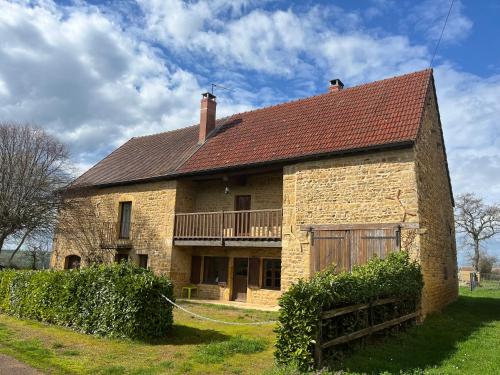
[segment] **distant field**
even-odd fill
[[[30,260],[25,252],[19,251],[15,256],[13,260],[13,265],[17,268],[32,268],[32,261]],[[6,266],[14,250],[2,250],[0,253],[0,265]],[[49,264],[49,259],[43,265],[38,264],[38,268],[48,268]]]

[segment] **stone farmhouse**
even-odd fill
[[[100,229],[91,241],[116,260],[126,259],[159,273],[167,274],[173,281],[178,296],[184,286],[196,286],[198,298],[274,305],[292,283],[333,265],[339,270],[348,270],[374,256],[384,257],[389,251],[407,251],[420,262],[425,280],[422,305],[424,314],[439,309],[456,298],[458,288],[452,193],[432,70],[428,69],[346,89],[340,80],[331,80],[328,93],[216,119],[216,96],[209,93],[202,94],[200,124],[167,132],[131,139],[74,181],[68,190],[68,200],[85,202],[85,208],[94,210],[90,221]],[[76,241],[81,235],[62,230],[61,225],[55,236],[51,265],[56,268],[76,268],[87,261]]]

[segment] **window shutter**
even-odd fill
[[[259,288],[260,272],[260,258],[249,258],[249,263],[248,282],[248,286],[251,288]]]
[[[191,271],[190,282],[193,284],[198,284],[200,283],[201,263],[201,256],[192,256]]]

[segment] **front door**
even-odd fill
[[[246,302],[247,295],[248,265],[248,258],[235,258],[234,261],[233,289],[233,300],[241,302]]]
[[[235,222],[235,232],[237,237],[244,237],[249,235],[250,229],[250,212],[248,212],[251,208],[251,195],[237,195],[235,198],[235,211],[244,211],[236,213]]]

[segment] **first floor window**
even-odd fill
[[[203,283],[208,284],[216,284],[224,282],[227,282],[228,257],[204,257],[204,262]]]
[[[263,264],[263,287],[267,289],[280,289],[281,273],[281,259],[264,259]]]
[[[119,238],[122,239],[130,239],[131,219],[132,202],[120,202],[120,217],[119,234]]]
[[[148,255],[142,254],[141,254],[137,257],[139,257],[139,267],[146,269],[148,268]]]

